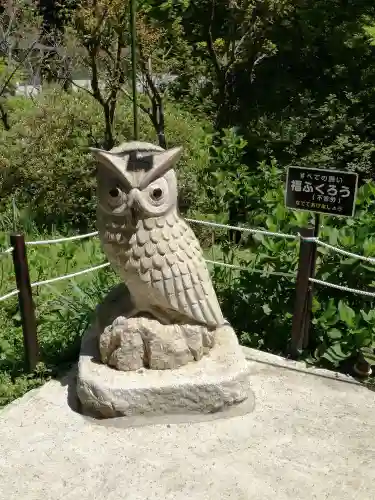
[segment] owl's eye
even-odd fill
[[[152,198],[159,201],[163,194],[162,190],[159,188],[154,188],[151,194]]]
[[[153,208],[165,206],[168,202],[168,193],[169,195],[168,184],[165,178],[160,178],[155,182],[151,184],[147,187],[147,198],[146,203],[149,203]]]
[[[112,209],[118,208],[122,206],[126,201],[126,195],[121,188],[121,186],[117,186],[113,184],[112,184],[107,187],[107,202]]]
[[[112,188],[109,192],[110,196],[113,198],[117,198],[120,194],[120,190],[116,187],[114,188]]]

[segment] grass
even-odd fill
[[[39,385],[64,369],[77,359],[81,336],[89,324],[92,312],[100,300],[118,280],[115,274],[110,269],[107,268],[75,278],[37,287],[33,289],[38,327],[38,336],[41,352],[41,363],[34,375],[25,375],[25,362],[22,332],[17,297],[13,297],[1,303],[0,312],[0,407],[5,405],[28,390]],[[28,258],[31,282],[41,281],[91,267],[106,261],[96,238],[86,240],[43,246],[28,246]],[[0,257],[0,297],[16,288],[11,255]],[[33,231],[26,234],[26,240],[57,238],[59,234],[45,235]],[[4,232],[0,248],[6,247]]]

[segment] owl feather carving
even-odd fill
[[[177,180],[174,167],[181,154],[181,148],[166,150],[148,143],[130,142],[108,151],[92,149],[98,163],[98,200],[97,217],[100,240],[109,261],[128,287],[134,307],[133,315],[149,314],[165,324],[178,323],[202,324],[212,329],[225,323],[199,243],[193,232],[179,214],[177,204],[178,195]]]

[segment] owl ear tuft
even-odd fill
[[[177,162],[180,158],[182,153],[182,147],[177,147],[158,154],[153,155],[153,166],[151,170],[145,175],[141,182],[139,187],[141,190],[148,186],[152,182],[157,179],[163,176],[167,172],[174,167]]]
[[[109,156],[111,156],[111,153],[105,150],[97,148],[90,147],[89,150],[93,155],[96,160],[100,163],[105,163],[106,159]]]
[[[109,152],[105,150],[94,148],[89,148],[100,165],[102,165],[108,168],[116,173],[124,174],[126,170],[127,160],[126,158],[122,158]]]

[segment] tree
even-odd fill
[[[249,143],[248,163],[276,156],[281,165],[295,164],[342,169],[348,168],[370,173],[374,158],[373,132],[375,124],[374,91],[375,66],[374,62],[375,50],[365,29],[365,19],[375,16],[375,4],[367,0],[356,2],[347,2],[345,10],[339,0],[330,2],[306,0],[300,0],[285,22],[276,23],[273,28],[273,38],[278,49],[273,57],[265,60],[258,70],[257,77],[252,86],[252,93],[248,92],[249,75],[245,67],[237,73],[236,98],[239,107],[247,111],[236,115],[236,121]]]
[[[294,164],[343,169],[349,168],[372,175],[375,152],[374,142],[375,116],[374,96],[375,64],[375,49],[373,41],[363,28],[375,17],[375,4],[367,0],[346,2],[344,10],[341,1],[306,0],[276,2],[264,0],[251,1],[197,0],[155,2],[153,8],[171,24],[172,20],[179,21],[194,56],[191,60],[200,62],[190,74],[203,72],[204,80],[203,91],[212,97],[211,115],[216,128],[222,134],[227,127],[234,127],[247,141],[243,161],[250,172],[256,170],[259,162],[276,158],[281,166]],[[229,206],[229,221],[234,224],[246,218],[246,212],[238,201]],[[247,210],[253,209],[244,203]]]
[[[102,0],[80,0],[65,5],[65,22],[64,41],[59,44],[59,57],[55,61],[54,77],[65,84],[72,81],[72,74],[75,68],[88,68],[91,80],[91,89],[86,89],[102,106],[106,127],[104,143],[105,148],[111,148],[115,142],[114,121],[119,94],[124,93],[128,98],[133,99],[129,91],[132,68],[130,59],[129,2]],[[168,76],[178,64],[175,47],[165,36],[166,32],[158,21],[152,17],[149,1],[139,2],[137,17],[137,80],[141,84],[147,100],[139,99],[138,106],[151,120],[161,146],[166,148],[164,102],[168,87]]]
[[[127,80],[129,69],[129,61],[127,56],[129,51],[129,3],[122,0],[78,0],[73,7],[69,4],[64,4],[65,25],[64,42],[60,51],[60,56],[66,63],[61,72],[61,65],[54,75],[65,83],[72,78],[72,72],[77,68],[86,68],[90,71],[91,89],[86,89],[102,108],[105,124],[104,148],[111,149],[115,142],[114,122],[119,93]]]
[[[171,38],[171,25],[179,25],[190,48],[189,62],[179,75],[180,95],[189,95],[189,101],[196,101],[198,92],[204,111],[209,110],[217,131],[234,126],[246,139],[248,144],[246,161],[251,165],[275,155],[281,164],[300,162],[318,165],[325,163],[333,168],[355,168],[367,172],[373,160],[374,101],[375,51],[371,28],[375,14],[375,3],[368,0],[346,2],[344,10],[340,0],[329,2],[322,0],[275,1],[271,0],[177,0],[173,1],[151,0],[153,16],[160,20]],[[198,79],[202,82],[191,90],[191,82]]]
[[[141,82],[143,90],[147,97],[149,102],[149,106],[145,105],[141,102],[139,104],[140,109],[149,117],[157,135],[159,144],[162,148],[167,148],[167,142],[165,134],[165,124],[164,101],[168,88],[169,84],[173,79],[172,71],[174,67],[173,62],[173,56],[171,57],[173,46],[165,42],[166,31],[160,26],[146,17],[145,12],[139,11],[137,17],[137,36],[138,72]]]
[[[154,15],[162,16],[168,20],[167,26],[171,28],[179,24],[183,35],[190,45],[190,53],[185,51],[189,59],[195,63],[195,68],[189,64],[190,76],[196,73],[197,62],[200,70],[198,76],[200,80],[204,79],[206,88],[211,87],[216,128],[220,130],[230,125],[230,119],[237,107],[236,96],[236,73],[245,65],[250,76],[249,88],[254,81],[258,67],[264,60],[274,55],[277,51],[277,47],[272,38],[272,32],[274,24],[288,17],[289,13],[294,9],[295,2],[288,0],[219,0],[188,0],[186,1],[168,2],[152,1]],[[251,87],[247,90],[251,93]]]
[[[9,115],[7,107],[7,97],[14,93],[16,85],[20,80],[38,77],[41,61],[43,56],[40,50],[39,43],[41,35],[41,18],[38,12],[36,3],[28,0],[9,0],[3,3],[0,10],[0,115],[3,126],[6,130],[10,130],[10,124]]]

